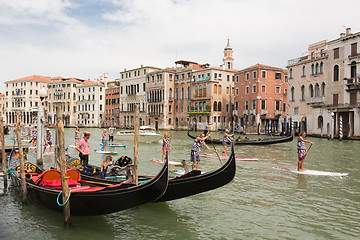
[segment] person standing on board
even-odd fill
[[[109,144],[113,144],[114,137],[114,133],[115,127],[114,129],[113,125],[111,125],[108,131],[109,131]]]
[[[75,145],[76,147],[78,143],[80,138],[80,134],[79,127],[76,127],[75,132]]]
[[[190,160],[192,163],[192,169],[193,171],[196,165],[196,170],[199,170],[200,160],[200,156],[199,151],[200,147],[205,146],[207,149],[216,153],[217,151],[210,148],[206,145],[205,140],[211,135],[204,136],[206,135],[202,133],[200,136],[195,138],[193,145],[191,149],[191,153]]]
[[[31,134],[32,136],[31,132],[32,133],[31,129],[31,125],[29,124],[27,128],[27,140],[31,140]]]
[[[164,162],[165,154],[166,156],[166,150],[167,152],[170,146],[170,135],[167,133],[165,133],[163,137],[163,142],[162,149],[163,153],[162,158],[162,162]],[[169,152],[168,153],[169,155]]]
[[[89,156],[90,152],[90,148],[88,143],[88,139],[90,138],[91,133],[87,132],[84,132],[84,136],[79,142],[76,148],[79,152],[79,156],[81,161],[81,164],[86,167],[88,166]]]
[[[32,131],[32,139],[33,147],[36,147],[37,141],[37,126],[34,126],[34,129]]]
[[[102,151],[106,151],[107,146],[109,138],[109,135],[107,131],[105,130],[107,129],[104,129],[102,135],[102,142],[103,146]]]
[[[302,131],[299,136],[298,138],[297,145],[298,163],[298,171],[302,171],[306,170],[303,167],[304,161],[307,154],[307,150],[305,146],[305,142],[310,144],[313,145],[314,143],[310,141],[304,139],[306,135],[305,131]]]
[[[229,143],[233,141],[233,134],[231,134],[230,136],[229,131],[227,128],[224,133],[224,135],[222,141],[223,148],[222,157],[226,157],[227,145]]]
[[[47,147],[47,146],[51,147],[49,149],[49,152],[51,152],[52,144],[52,138],[51,140],[52,134],[49,128],[47,128],[46,131],[44,138],[45,136],[45,141],[44,154]]]

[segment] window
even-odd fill
[[[266,86],[264,83],[261,87],[261,91],[262,93],[266,93]]]
[[[351,43],[351,56],[356,56],[357,54],[357,43],[353,43],[352,45]]]
[[[230,81],[230,77],[231,76],[227,75],[227,81]]]
[[[245,89],[245,94],[249,94],[249,86],[246,86]]]
[[[189,101],[191,93],[190,88],[189,86],[187,89],[187,98]]]
[[[217,92],[217,85],[215,83],[214,88],[214,94],[218,93]]]
[[[333,94],[333,105],[338,105],[338,94]]]
[[[305,77],[306,75],[306,68],[304,65],[302,68],[302,77]]]
[[[281,94],[281,87],[279,86],[275,86],[275,94]]]
[[[305,101],[305,87],[303,84],[301,87],[301,100],[304,101]]]
[[[323,82],[321,85],[321,96],[325,96],[326,92],[325,88],[326,90],[326,84]]]
[[[255,71],[253,71],[253,79],[257,79],[257,72]]]
[[[266,72],[267,73],[266,71],[262,71],[261,74],[261,78],[266,79],[266,74],[267,76]]]
[[[315,74],[314,65],[313,63],[311,66],[311,75],[314,75]]]
[[[172,94],[173,96],[172,92],[172,88],[170,88],[169,91],[169,100],[172,100]]]
[[[315,86],[315,97],[319,97],[320,95],[320,87],[318,83],[316,83]]]
[[[247,99],[245,102],[245,110],[249,110],[249,101]]]
[[[279,72],[275,73],[275,79],[277,80],[281,80],[281,73],[277,73]]]
[[[239,88],[236,88],[236,90],[235,95],[238,96],[239,94]]]
[[[322,61],[320,64],[320,72],[318,73],[323,74],[324,72],[324,65]]]
[[[239,76],[236,76],[236,83],[240,82],[239,81]]]
[[[294,102],[295,100],[295,88],[293,87],[291,87],[290,96],[290,101]]]
[[[217,102],[215,101],[213,105],[213,111],[217,111]]]
[[[229,94],[230,91],[228,90],[231,88],[227,87],[226,90],[226,94]]]
[[[333,69],[333,81],[339,81],[339,66],[337,65],[335,65]]]
[[[335,48],[334,51],[334,59],[338,59],[339,57],[339,48]]]
[[[280,108],[281,105],[281,102],[277,100],[275,102],[275,110],[280,110],[281,106]]]
[[[289,78],[292,79],[293,77],[293,71],[292,67],[289,71]]]
[[[257,91],[257,86],[255,83],[252,87],[252,93],[256,93]]]
[[[267,100],[263,99],[261,101],[261,109],[264,109],[262,110],[266,109],[266,101]]]
[[[198,92],[198,86],[195,86],[195,96],[198,96],[199,92],[198,94],[199,90]]]
[[[355,78],[357,74],[356,75],[357,70],[356,65],[357,64],[356,61],[352,61],[354,62],[351,62],[350,67],[350,76],[351,78]]]
[[[294,115],[298,115],[299,113],[299,109],[300,108],[296,107],[294,109]]]
[[[309,97],[314,97],[314,93],[313,86],[311,83],[309,86]]]
[[[257,104],[256,105],[257,101],[258,100],[252,100],[252,109],[256,110],[256,106]],[[256,114],[256,113],[255,112],[255,114]]]
[[[246,74],[246,80],[249,80],[250,76],[249,78],[250,74],[248,71]]]
[[[218,94],[221,94],[222,92],[222,88],[220,84],[218,87]]]
[[[218,111],[222,112],[220,111],[222,111],[222,106],[220,100],[218,103]]]
[[[324,117],[320,116],[318,118],[318,128],[321,129],[323,128],[323,118]]]

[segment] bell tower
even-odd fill
[[[233,69],[233,64],[234,60],[233,55],[233,51],[231,47],[230,46],[229,40],[228,38],[227,45],[224,50],[223,67],[224,65],[225,69]]]

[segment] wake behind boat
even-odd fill
[[[311,170],[298,171],[297,169],[283,168],[273,167],[276,169],[286,171],[293,173],[307,175],[325,176],[347,176],[348,174],[349,173],[335,172],[329,172],[325,171]]]

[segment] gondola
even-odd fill
[[[267,138],[256,140],[249,140],[251,139],[243,140],[235,140],[234,143],[236,145],[264,145],[275,144],[280,143],[289,142],[293,140],[293,135],[289,135],[291,136],[281,137],[271,138]],[[220,144],[222,144],[222,140],[220,139],[216,139],[208,138],[204,141],[207,143]],[[196,137],[197,136],[193,135],[189,132],[187,133],[189,137],[195,139]]]
[[[155,201],[162,196],[166,189],[168,184],[168,166],[167,160],[162,169],[155,177],[150,179],[142,184],[137,185],[130,183],[117,183],[108,184],[100,182],[96,183],[81,179],[79,171],[70,168],[71,173],[66,174],[74,181],[68,180],[69,185],[70,191],[70,210],[72,215],[99,215],[112,213],[135,207],[146,203]],[[26,182],[28,197],[51,209],[59,211],[64,210],[59,206],[58,199],[61,190],[61,186],[56,187],[47,185],[48,181],[53,178],[58,180],[60,175],[57,170],[53,169],[45,171],[29,162],[26,162]],[[20,188],[20,178],[18,162],[18,158],[15,153],[9,160],[9,169],[14,171],[10,175],[13,183]],[[43,176],[47,176],[45,181]],[[40,177],[40,185],[38,182]]]
[[[168,186],[165,192],[161,197],[153,201],[158,202],[169,201],[178,199],[193,195],[211,190],[218,188],[227,184],[234,178],[236,170],[235,156],[233,144],[231,148],[231,153],[227,161],[219,168],[215,170],[210,172],[202,173],[198,170],[194,170],[186,174],[170,179],[168,183]],[[91,181],[99,181],[107,183],[116,183],[116,180],[100,179],[94,176],[82,175],[82,178]],[[139,176],[139,181],[146,181],[149,177]]]

